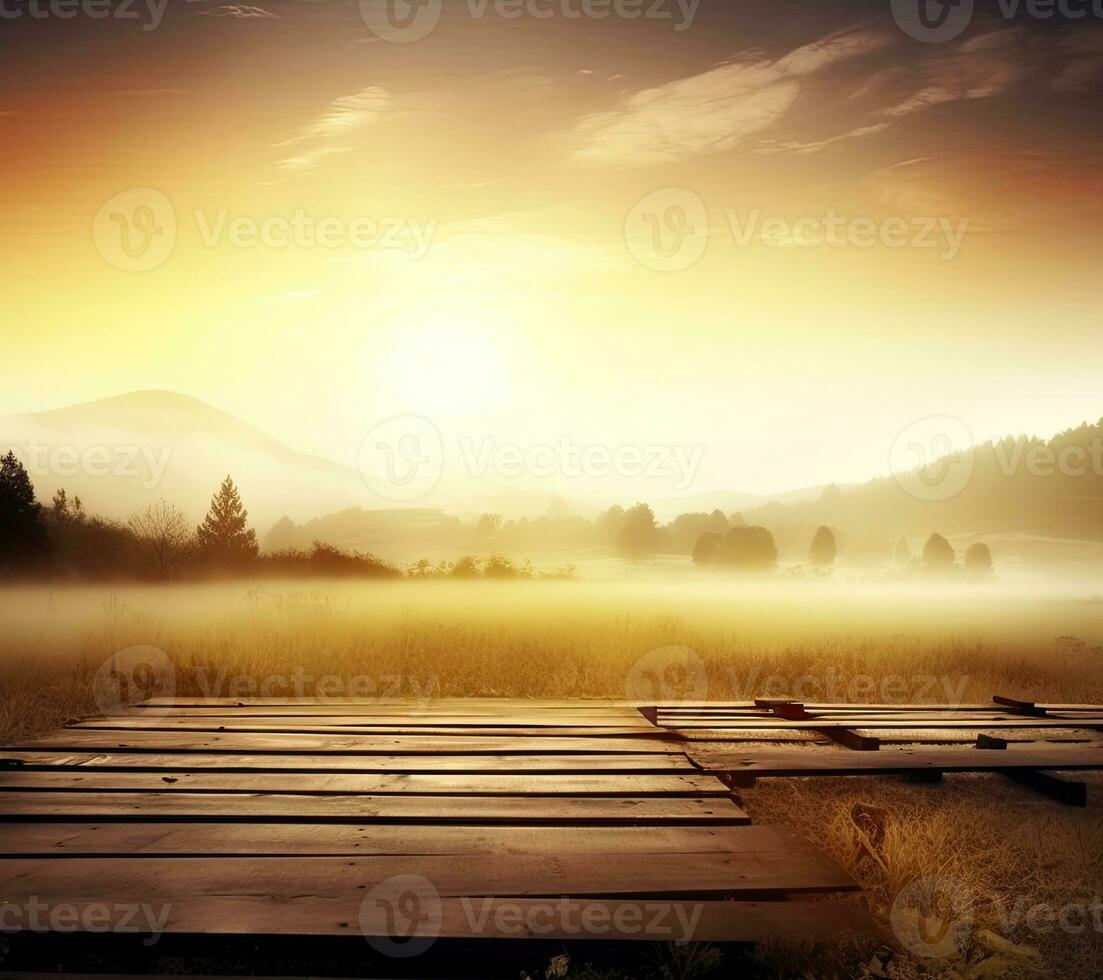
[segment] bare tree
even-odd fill
[[[142,551],[156,566],[161,572],[166,572],[180,563],[189,556],[193,549],[193,529],[185,516],[177,507],[162,499],[148,505],[145,510],[131,517],[128,523]]]

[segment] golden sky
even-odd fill
[[[206,400],[301,450],[352,463],[365,432],[391,415],[424,415],[443,432],[531,445],[563,438],[611,446],[671,443],[705,448],[694,491],[728,487],[763,493],[884,473],[895,436],[916,419],[935,414],[962,418],[978,439],[1019,431],[1046,434],[1101,414],[1099,292],[1102,33],[1094,22],[1045,26],[981,11],[961,36],[936,44],[908,37],[884,3],[702,0],[689,22],[675,0],[659,6],[670,18],[576,17],[584,0],[537,0],[509,6],[446,0],[435,30],[408,44],[377,36],[358,3],[288,0],[246,5],[192,0],[161,12],[137,3],[142,19],[8,19],[0,111],[5,150],[0,237],[5,282],[3,414],[33,411],[140,389],[165,388]],[[132,252],[142,251],[149,216],[158,239],[142,257],[120,252],[125,218]]]

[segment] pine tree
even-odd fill
[[[223,563],[236,563],[255,559],[259,550],[254,530],[246,525],[248,513],[244,508],[239,493],[231,478],[227,476],[212,500],[209,512],[196,531],[196,540],[200,556],[205,560]]]
[[[25,569],[40,563],[45,557],[48,550],[48,537],[41,506],[36,500],[33,485],[25,469],[13,452],[9,451],[0,461],[0,568]]]

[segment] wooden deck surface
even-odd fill
[[[37,901],[85,908],[120,898],[167,908],[164,932],[247,936],[390,934],[395,920],[366,898],[411,877],[430,884],[435,914],[429,927],[439,938],[533,938],[531,929],[507,930],[497,909],[525,918],[535,903],[564,903],[559,910],[600,909],[620,926],[583,937],[553,916],[546,937],[746,942],[773,936],[832,936],[866,929],[867,921],[856,904],[798,898],[857,890],[853,881],[815,850],[783,829],[753,825],[724,781],[694,765],[681,734],[656,726],[633,706],[620,702],[516,701],[486,699],[397,702],[183,699],[135,706],[130,713],[78,722],[43,737],[0,748],[0,891],[6,901]],[[691,924],[692,935],[676,936],[656,927],[626,927],[628,905],[656,902]]]

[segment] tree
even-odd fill
[[[55,524],[62,527],[70,527],[84,524],[87,519],[80,496],[76,496],[70,502],[66,490],[62,488],[57,491],[53,497],[49,515]]]
[[[993,573],[993,561],[989,547],[980,541],[970,546],[965,555],[964,566],[967,572],[974,577],[987,577]]]
[[[193,549],[193,536],[185,515],[173,505],[162,499],[148,505],[145,510],[131,517],[128,523],[143,554],[151,561],[161,574],[166,573],[187,558]]]
[[[622,526],[617,538],[617,545],[622,554],[633,561],[637,561],[652,550],[656,537],[657,522],[651,507],[645,503],[638,503],[625,512]]]
[[[25,570],[41,563],[49,552],[49,541],[41,506],[36,500],[33,485],[25,469],[13,452],[9,451],[0,461],[0,568]]]
[[[937,533],[933,533],[925,544],[922,555],[924,565],[930,570],[949,570],[955,567],[956,561],[956,553],[946,538]]]
[[[908,542],[905,538],[901,538],[895,547],[894,556],[894,560],[897,565],[906,566],[911,562],[913,556]]]
[[[708,524],[708,530],[723,536],[730,527],[728,519],[721,510],[717,508],[709,515]]]
[[[231,564],[250,561],[257,557],[258,547],[255,532],[246,524],[248,513],[244,508],[239,494],[231,478],[227,476],[212,499],[210,509],[202,524],[196,529],[196,542],[200,557],[206,561]]]
[[[733,512],[730,518],[730,525],[733,527],[747,527],[746,521],[741,512]]]
[[[767,529],[759,526],[731,527],[724,539],[718,555],[720,563],[733,568],[750,571],[760,571],[771,570],[776,567],[778,554],[773,534]]]
[[[809,557],[811,564],[818,567],[825,568],[833,565],[837,556],[837,545],[835,536],[831,529],[822,525],[816,532],[811,544]]]
[[[692,560],[695,565],[702,566],[712,564],[715,560],[717,552],[723,540],[722,536],[718,533],[706,531],[701,534],[694,545],[692,553]]]
[[[501,529],[503,524],[503,515],[496,513],[484,513],[478,520],[475,530],[475,534],[476,538],[487,538],[492,537],[498,533]]]

